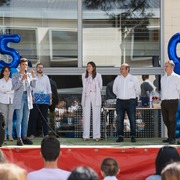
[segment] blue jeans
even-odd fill
[[[30,110],[28,109],[27,94],[25,93],[23,93],[21,105],[21,109],[18,109],[14,110],[16,111],[16,129],[17,137],[19,137],[20,138],[22,134],[22,137],[27,137],[28,122],[29,118]]]
[[[130,122],[130,126],[131,130],[130,136],[134,136],[135,138],[136,134],[136,99],[123,100],[117,99],[116,105],[117,121],[117,133],[118,137],[124,136],[124,121],[125,113],[127,113]]]

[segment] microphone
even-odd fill
[[[27,69],[25,69],[25,74],[27,74]]]

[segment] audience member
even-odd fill
[[[92,135],[94,140],[98,142],[100,139],[101,134],[100,132],[101,108],[102,100],[101,95],[102,83],[102,79],[101,74],[97,73],[96,70],[96,64],[92,61],[87,63],[86,71],[87,72],[82,74],[82,82],[83,86],[82,99],[81,103],[83,108],[83,140],[85,141],[89,139],[90,137],[90,125],[91,109],[92,106],[92,113],[93,135]]]
[[[26,180],[27,175],[27,171],[24,169],[14,164],[8,163],[2,163],[4,164],[0,164],[0,180]]]
[[[117,120],[117,132],[118,140],[117,138],[116,142],[123,142],[124,140],[124,120],[126,111],[129,118],[131,130],[130,134],[131,138],[131,142],[136,142],[136,105],[137,99],[135,99],[139,96],[140,92],[140,85],[138,80],[137,77],[134,76],[129,73],[130,71],[130,66],[127,64],[125,63],[121,65],[120,70],[120,75],[117,76],[114,82],[113,87],[113,91],[117,98],[116,104]]]
[[[106,99],[116,99],[116,96],[113,92],[113,88],[114,80],[113,80],[109,82],[106,87]]]
[[[99,178],[97,174],[92,168],[83,166],[78,166],[80,167],[75,168],[71,173],[67,180],[99,180]]]
[[[17,145],[21,146],[24,144],[33,144],[27,137],[28,124],[30,109],[32,109],[33,105],[32,104],[32,96],[31,91],[34,86],[35,88],[36,82],[36,80],[35,75],[33,70],[30,71],[30,74],[28,71],[27,73],[28,61],[26,58],[21,58],[20,63],[20,71],[12,75],[12,86],[14,91],[13,108],[15,109],[16,115],[16,125],[17,141]]]
[[[101,168],[101,173],[104,178],[104,180],[119,180],[115,177],[119,174],[120,170],[119,166],[116,160],[112,158],[106,158],[102,161]]]
[[[13,124],[12,126],[13,116],[13,111],[14,113],[13,104],[12,106],[13,101],[14,91],[12,89],[12,79],[10,77],[10,68],[7,66],[6,66],[2,68],[0,78],[1,78],[0,81],[0,110],[3,114],[4,116],[5,130],[7,130],[8,130],[8,137],[10,141],[13,141],[12,132]],[[6,131],[5,132],[5,139],[4,139],[6,142]]]
[[[161,148],[160,148],[157,155],[156,159],[155,164],[156,173],[155,174],[150,176],[145,179],[147,180],[161,180],[161,173],[164,167],[168,164],[174,162],[178,162],[180,159],[177,149],[173,147],[169,146],[165,146]]]
[[[62,100],[63,101],[59,101],[59,102],[55,109],[55,120],[58,121],[62,121],[64,117],[65,114],[67,113],[66,102]]]
[[[58,96],[57,85],[55,81],[50,77],[49,77],[52,93],[52,103],[49,107],[49,110],[52,112],[54,112],[55,108],[58,103]]]
[[[142,78],[143,82],[140,87],[141,87],[141,91],[140,98],[142,102],[142,106],[146,106],[145,107],[149,105],[150,99],[150,94],[152,94],[154,92],[155,88],[153,84],[149,81],[149,75],[142,75]]]
[[[55,107],[57,106],[58,102],[58,96],[57,85],[55,81],[50,77],[52,76],[49,76],[50,83],[52,92],[52,103],[49,107],[49,114],[50,124],[52,129],[55,129]]]
[[[142,78],[143,82],[140,87],[141,87],[141,96],[144,97],[149,97],[150,93],[155,90],[155,88],[151,82],[149,80],[149,75],[142,75]]]
[[[161,174],[162,180],[180,180],[180,162],[176,162],[172,163],[168,165],[163,169]]]
[[[108,83],[106,87],[106,97],[105,106],[108,106],[106,107],[113,105],[111,104],[109,105],[108,101],[111,100],[109,101],[113,102],[113,99],[116,100],[116,96],[113,92],[113,87],[114,79]],[[110,117],[112,117],[113,120],[116,121],[114,117],[116,117],[116,113],[115,111],[111,111],[111,110],[106,114],[107,118],[106,116],[108,126],[109,124]],[[114,101],[114,105],[115,105],[115,101]],[[114,124],[117,122],[113,122]]]
[[[29,124],[29,129],[28,131],[30,135],[29,139],[33,139],[36,135],[36,131],[38,124],[41,124],[42,122],[42,129],[41,127],[39,128],[43,130],[43,136],[49,135],[48,134],[48,113],[49,105],[53,104],[52,103],[52,95],[50,81],[48,77],[48,76],[43,73],[43,65],[40,63],[39,62],[36,66],[36,71],[37,73],[35,77],[36,77],[37,83],[36,81],[36,86],[32,89],[33,93],[34,100],[33,104],[33,108],[30,113]]]
[[[45,136],[41,143],[41,154],[44,161],[44,166],[42,169],[28,173],[27,180],[46,180],[44,179],[53,180],[67,180],[70,174],[70,172],[63,170],[58,168],[58,159],[60,155],[60,143],[58,139],[55,138],[57,137],[51,136]]]
[[[5,155],[1,149],[0,152],[0,164],[3,163],[7,163],[7,160]]]

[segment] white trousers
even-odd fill
[[[87,140],[90,136],[90,126],[91,110],[91,105],[92,107],[92,114],[93,130],[93,139],[100,138],[101,134],[100,133],[100,129],[101,111],[101,107],[95,105],[95,92],[91,92],[89,96],[85,96],[85,104],[83,108],[83,138],[87,138]]]
[[[8,134],[11,138],[12,136],[12,131],[13,123],[12,125],[13,119],[13,111],[14,113],[13,105],[11,104],[4,104],[0,103],[0,109],[3,114],[4,114],[5,128],[6,129],[8,129]]]

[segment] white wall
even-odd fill
[[[168,43],[171,37],[175,34],[179,32],[180,32],[180,1],[178,0],[164,0],[164,18],[163,16],[164,22],[164,27],[162,27],[164,32],[164,54],[165,60],[168,59],[167,49],[168,45]],[[178,44],[177,49],[177,55],[179,55],[180,57],[180,47]]]

